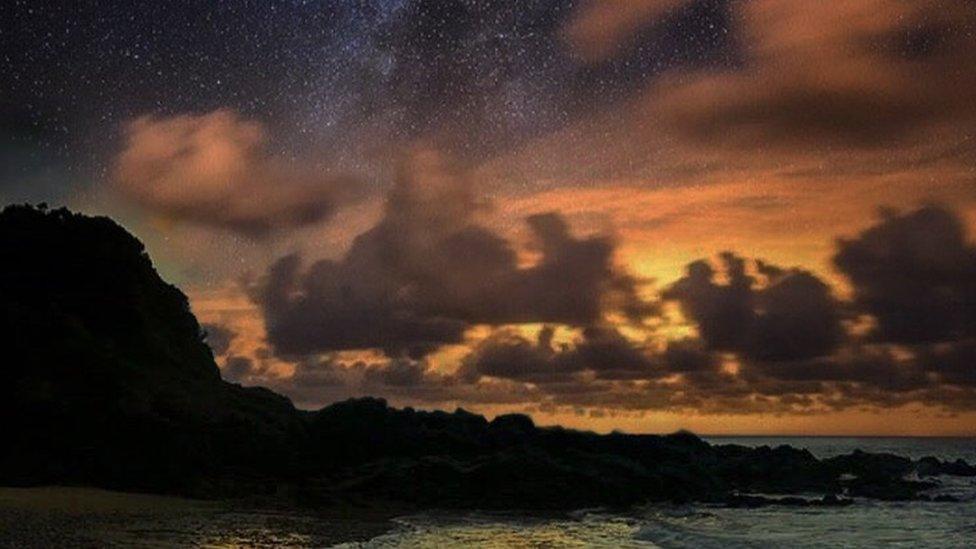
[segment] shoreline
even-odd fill
[[[639,519],[657,509],[669,518],[684,506],[657,502],[627,508],[593,507],[571,511],[442,509],[378,502],[336,501],[330,506],[312,508],[290,505],[278,498],[210,500],[72,486],[0,487],[0,548],[128,546],[153,547],[200,546],[295,547],[360,547],[371,540],[397,540],[399,535],[442,536],[488,535],[496,531],[507,531],[532,539],[534,528],[544,533],[555,524],[576,523],[589,515],[609,517],[605,523],[619,524],[620,517]],[[798,497],[766,497],[747,494],[725,504],[702,502],[694,504],[732,518],[729,513],[746,512],[759,517],[788,515],[798,508],[806,509],[796,516],[860,516],[865,510],[878,509],[875,500],[853,514],[843,510],[855,501],[841,505],[798,502]],[[926,513],[943,512],[939,500],[912,500],[925,505]],[[419,532],[410,527],[417,520],[442,528],[432,534],[422,527]],[[899,509],[899,504],[884,509]]]
[[[160,547],[177,546],[324,546],[362,542],[393,531],[399,525],[392,519],[405,514],[404,509],[394,508],[345,506],[338,508],[308,509],[268,506],[245,500],[202,500],[171,496],[116,491],[97,488],[65,486],[15,487],[0,486],[0,547],[66,547],[115,545]]]

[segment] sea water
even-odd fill
[[[391,547],[680,547],[711,548],[750,547],[976,547],[976,478],[942,477],[939,493],[949,493],[963,500],[959,503],[858,501],[849,507],[804,508],[771,506],[754,509],[734,509],[708,505],[652,505],[620,515],[584,509],[567,517],[547,518],[485,513],[424,513],[400,518],[394,531],[350,547],[380,548]],[[807,449],[821,459],[861,449],[870,452],[887,452],[916,459],[927,456],[953,460],[960,458],[976,464],[976,439],[950,438],[758,437],[707,437],[710,443],[777,446],[783,444]]]

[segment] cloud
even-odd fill
[[[570,124],[512,150],[483,167],[487,177],[529,179],[588,185],[598,182],[628,182],[645,187],[686,184],[702,186],[731,181],[786,183],[860,177],[864,183],[850,186],[861,190],[883,177],[913,175],[926,178],[935,170],[947,185],[972,183],[968,167],[976,156],[970,129],[976,122],[976,105],[965,92],[976,87],[976,66],[969,61],[976,42],[970,30],[976,22],[976,7],[965,0],[842,0],[830,3],[784,0],[689,2],[656,13],[653,2],[646,4],[651,20],[631,18],[620,46],[606,46],[608,65],[578,70],[585,76],[601,71],[600,82],[622,72],[627,87],[599,95]],[[614,14],[615,2],[583,2],[567,28],[594,8]],[[614,36],[613,25],[601,26],[597,16],[593,28]],[[909,191],[889,194],[901,198],[921,193]],[[635,2],[634,10],[644,10],[645,3]]]
[[[275,230],[291,229],[319,222],[329,217],[341,202],[351,196],[355,182],[272,156],[266,150],[267,135],[262,123],[242,118],[230,110],[219,110],[206,114],[165,117],[143,116],[129,123],[125,132],[125,146],[116,159],[113,174],[116,188],[128,199],[156,215],[168,219],[228,230],[254,237],[263,237]]]
[[[952,295],[973,295],[968,261],[973,256],[953,213],[931,205],[905,214],[888,213],[879,223],[851,239],[836,241],[842,274],[849,275],[854,297],[848,301],[837,300],[823,280],[802,269],[783,267],[725,252],[713,263],[701,260],[687,264],[685,276],[663,290],[660,299],[676,302],[698,334],[670,340],[656,328],[659,316],[649,324],[613,325],[601,314],[585,323],[547,322],[536,332],[511,325],[493,309],[462,307],[460,299],[416,299],[420,279],[397,266],[362,262],[362,257],[386,257],[409,241],[427,251],[439,249],[431,229],[391,241],[401,245],[374,249],[371,255],[350,254],[326,268],[313,266],[300,276],[269,273],[268,279],[290,279],[271,301],[283,309],[263,308],[273,335],[275,323],[287,320],[286,330],[270,337],[280,355],[288,350],[300,357],[293,377],[275,377],[269,383],[304,403],[320,403],[356,395],[380,395],[406,403],[486,405],[532,405],[543,409],[657,411],[703,414],[805,414],[921,405],[953,412],[976,410],[976,383],[971,365],[976,347],[971,311]],[[912,295],[909,317],[923,314],[914,308],[921,302],[955,323],[939,339],[892,337],[882,314],[875,333],[845,330],[843,322],[891,310],[864,296]],[[541,261],[532,266],[510,264],[499,273],[536,269],[565,245],[546,246],[570,237],[557,217],[539,224]],[[444,236],[469,230],[472,223],[454,223],[425,208],[417,227],[444,227]],[[354,265],[365,267],[356,273],[383,273],[382,293],[369,294],[363,290],[376,286],[372,277],[336,276],[336,270]],[[449,367],[433,366],[431,351],[448,342],[460,343]],[[452,262],[442,260],[433,283],[444,290],[455,284]],[[384,348],[366,361],[340,358],[346,348]],[[422,333],[437,321],[453,321],[456,331]],[[487,335],[473,338],[465,330],[475,324],[489,324]],[[376,303],[371,317],[348,315]],[[422,265],[443,255],[417,256],[408,256]],[[398,215],[417,220],[402,203]],[[546,311],[537,300],[527,312]],[[258,294],[270,298],[267,279]],[[385,302],[389,295],[412,298]],[[358,295],[383,297],[360,302]],[[383,286],[393,280],[398,292]],[[477,207],[461,207],[472,215]],[[550,288],[563,293],[558,283]]]
[[[842,333],[840,308],[827,285],[811,273],[798,269],[783,269],[761,261],[754,262],[755,275],[747,273],[747,260],[727,251],[720,256],[725,282],[718,281],[718,273],[707,261],[699,260],[688,265],[686,275],[665,290],[662,297],[678,302],[685,316],[696,323],[702,339],[711,350],[739,353],[743,358],[773,361],[807,359],[831,353],[841,341]]]
[[[968,243],[962,222],[951,212],[939,206],[927,206],[907,213],[885,212],[881,221],[852,239],[840,239],[833,263],[852,283],[855,304],[877,320],[877,328],[874,334],[876,340],[895,343],[919,343],[952,340],[976,336],[976,247]]]
[[[552,347],[553,327],[546,327],[538,334],[538,341],[534,342],[512,330],[500,330],[478,344],[470,355],[466,357],[462,367],[462,377],[475,382],[482,376],[487,376],[537,382],[555,379],[565,379],[578,373],[580,369],[578,364],[562,360],[562,353]]]
[[[540,330],[536,341],[531,341],[516,331],[501,329],[479,343],[463,361],[460,374],[464,379],[477,380],[485,376],[543,384],[562,383],[593,379],[644,379],[660,375],[661,371],[646,350],[625,338],[615,329],[590,327],[583,330],[582,336],[571,344],[553,345],[554,330],[550,325]]]
[[[852,346],[841,350],[833,355],[804,360],[781,362],[750,362],[745,364],[742,373],[756,391],[771,394],[784,391],[796,392],[798,387],[808,386],[815,392],[826,392],[833,390],[842,393],[852,392],[851,384],[891,393],[905,393],[934,387],[937,380],[930,379],[915,361],[900,358],[892,348],[881,346]]]
[[[917,362],[925,372],[937,375],[942,382],[949,385],[971,388],[976,388],[976,337],[951,343],[931,346],[920,351]]]
[[[725,147],[789,149],[797,146],[821,149],[833,147],[870,148],[912,140],[925,131],[938,131],[945,123],[958,124],[976,117],[976,108],[963,91],[976,85],[976,72],[968,58],[976,42],[966,28],[976,20],[976,11],[970,3],[960,1],[840,0],[828,3],[785,0],[757,0],[734,4],[734,18],[742,49],[742,66],[730,70],[674,73],[654,85],[646,99],[646,115],[663,123],[677,134],[696,143]]]
[[[748,262],[728,252],[721,257],[722,272],[701,261],[689,265],[688,274],[665,291],[664,298],[678,300],[685,314],[696,323],[702,341],[696,348],[694,338],[677,343],[693,348],[668,361],[672,371],[686,372],[682,392],[706,400],[720,400],[731,406],[736,399],[776,398],[776,403],[761,401],[757,411],[781,405],[786,397],[799,410],[813,408],[894,407],[916,402],[952,410],[972,410],[976,400],[973,360],[976,350],[976,248],[968,243],[960,220],[950,210],[937,206],[927,206],[906,213],[884,212],[881,220],[854,238],[838,240],[834,262],[852,285],[853,297],[850,303],[835,302],[824,284],[803,270],[786,270],[756,261],[751,271]],[[844,316],[872,315],[876,327],[868,334],[843,333],[838,322]],[[718,384],[715,366],[725,353],[734,353],[737,374]],[[698,375],[699,364],[705,375]]]
[[[441,317],[424,315],[399,302],[407,297],[398,293],[387,273],[376,269],[357,272],[344,263],[325,260],[315,263],[304,274],[300,272],[300,258],[294,254],[281,259],[272,266],[255,291],[256,302],[261,306],[268,332],[269,341],[279,355],[302,355],[346,349],[383,348],[393,353],[424,354],[438,344],[460,342],[465,328],[463,321]]]
[[[248,357],[235,355],[228,357],[221,369],[221,374],[224,379],[235,382],[247,382],[253,377],[262,375],[264,371],[255,361]]]
[[[206,334],[205,342],[209,345],[215,356],[220,356],[225,354],[228,350],[232,341],[237,337],[236,333],[230,329],[220,324],[207,323],[201,326]]]
[[[424,362],[401,358],[390,361],[387,365],[370,367],[365,370],[365,382],[377,385],[383,385],[401,387],[414,387],[423,384],[429,367]]]
[[[690,375],[714,373],[720,369],[720,361],[718,355],[709,351],[703,341],[698,338],[685,338],[685,339],[670,341],[664,352],[664,361],[668,372]]]
[[[587,63],[596,63],[607,60],[628,46],[639,31],[646,26],[677,8],[688,3],[688,0],[589,0],[580,7],[563,29],[564,38],[574,53]]]
[[[401,164],[381,222],[356,238],[347,254],[339,260],[320,260],[301,271],[301,258],[292,254],[278,261],[254,289],[255,300],[263,307],[270,342],[279,354],[298,355],[349,349],[382,348],[392,356],[405,353],[417,357],[440,345],[459,342],[470,325],[544,322],[585,326],[595,323],[610,306],[635,319],[652,311],[637,295],[639,282],[613,265],[614,241],[604,236],[577,238],[571,235],[565,221],[557,214],[534,215],[526,220],[540,248],[540,258],[533,265],[521,266],[517,253],[506,240],[477,224],[476,213],[485,207],[475,198],[466,175],[432,150],[417,150]]]

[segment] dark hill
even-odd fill
[[[539,429],[524,415],[501,416],[492,421],[459,409],[453,413],[392,409],[379,399],[350,400],[313,412],[297,411],[288,400],[267,390],[224,383],[184,294],[158,277],[141,243],[111,220],[15,205],[0,212],[0,331],[4,352],[0,373],[0,421],[4,427],[0,449],[0,485],[75,484],[212,497],[251,495],[285,491],[304,503],[325,504],[349,500],[394,501],[426,507],[565,508],[662,500],[708,500],[753,505],[764,501],[732,495],[735,491],[849,493],[889,499],[917,498],[930,483],[901,479],[913,469],[922,474],[976,474],[975,468],[960,462],[949,464],[930,458],[918,463],[894,456],[858,453],[822,461],[804,451],[787,447],[751,449],[737,446],[711,446],[688,432],[665,436],[584,433],[561,429]],[[844,472],[857,475],[856,480],[841,482]]]
[[[305,423],[287,399],[263,389],[247,389],[223,382],[197,321],[189,311],[186,296],[159,278],[140,242],[108,218],[85,217],[65,210],[45,211],[16,205],[0,213],[0,328],[4,353],[0,387],[0,415],[3,419],[5,443],[0,458],[0,481],[10,484],[73,483],[168,492],[187,492],[199,489],[203,481],[229,474],[260,478],[285,470],[305,432]]]

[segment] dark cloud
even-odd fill
[[[867,229],[855,238],[840,240],[833,262],[852,283],[855,304],[877,320],[876,339],[896,343],[918,343],[957,339],[976,334],[976,248],[968,243],[963,225],[955,215],[939,206],[928,206],[911,212],[900,214],[888,212],[879,224]]]
[[[360,362],[355,362],[347,367],[332,357],[327,357],[322,359],[307,360],[297,363],[293,374],[283,386],[290,389],[292,393],[297,389],[319,393],[324,389],[341,389],[351,384],[352,380],[348,374],[355,371],[361,372],[366,366]]]
[[[853,303],[840,303],[832,297],[829,288],[812,274],[798,269],[785,269],[759,261],[750,262],[730,252],[720,255],[720,270],[703,260],[689,264],[686,275],[663,292],[663,298],[676,300],[687,318],[696,324],[701,338],[672,342],[665,352],[669,369],[682,374],[681,398],[733,407],[748,401],[751,405],[737,410],[791,410],[899,406],[913,402],[931,403],[950,387],[958,388],[949,407],[967,407],[973,400],[963,394],[972,383],[973,333],[974,253],[957,218],[945,209],[929,206],[904,215],[890,214],[852,240],[839,240],[835,263],[850,279],[854,292]],[[847,315],[874,315],[878,328],[865,338],[842,330],[841,319]],[[725,354],[734,357],[735,375],[719,368]]]
[[[659,364],[651,358],[651,352],[642,345],[632,342],[615,329],[603,327],[590,327],[583,330],[582,340],[575,345],[573,358],[593,372],[598,379],[646,379],[659,375],[660,369]]]
[[[369,367],[365,371],[365,380],[367,384],[403,387],[413,387],[421,385],[425,380],[427,369],[426,362],[406,359],[395,359],[385,365]]]
[[[288,256],[275,263],[254,292],[267,320],[269,338],[278,354],[297,355],[346,349],[381,348],[393,356],[405,352],[415,357],[440,344],[459,342],[465,329],[473,324],[502,324],[534,322],[588,325],[598,321],[605,308],[612,306],[636,319],[653,310],[637,296],[638,281],[613,266],[614,242],[603,236],[577,238],[571,235],[565,221],[557,213],[532,216],[527,221],[539,245],[541,256],[536,264],[523,268],[509,242],[476,224],[475,213],[483,206],[473,197],[470,182],[436,153],[421,150],[402,165],[388,201],[386,215],[375,227],[357,237],[348,253],[340,261],[322,260],[300,272],[300,257]]]
[[[399,261],[442,261],[429,280],[452,298],[421,293],[422,277],[394,278],[407,270],[377,269],[394,280],[411,282],[398,295],[428,295],[424,300],[391,301],[413,316],[397,316],[381,307],[376,319],[354,328],[364,335],[348,338],[340,321],[343,302],[373,284],[372,279],[337,279],[321,266],[309,268],[298,287],[263,285],[264,298],[294,307],[306,298],[311,311],[293,317],[295,334],[317,338],[311,352],[320,352],[322,341],[385,347],[391,356],[368,362],[308,357],[299,362],[294,377],[279,379],[271,384],[302,402],[314,403],[372,393],[403,402],[507,404],[530,403],[542,410],[692,411],[707,414],[806,414],[852,409],[872,409],[922,404],[952,412],[976,409],[976,338],[972,330],[972,311],[957,296],[972,296],[972,251],[954,215],[941,208],[928,207],[902,215],[891,214],[853,239],[838,241],[838,266],[852,279],[853,301],[835,300],[826,284],[811,273],[725,253],[714,264],[699,260],[688,265],[686,275],[662,292],[662,299],[676,301],[699,335],[665,342],[648,324],[636,332],[593,320],[590,315],[555,314],[565,321],[545,324],[533,338],[513,326],[499,326],[474,345],[454,373],[431,367],[424,354],[447,340],[460,341],[463,329],[479,319],[507,319],[498,309],[474,308],[461,297],[468,281],[444,256],[455,256],[500,280],[509,275],[525,276],[563,254],[585,258],[588,240],[571,238],[560,218],[551,216],[533,220],[543,260],[534,267],[518,269],[504,241],[469,224],[453,225],[425,209],[424,227],[448,225],[443,234],[485,240],[494,244],[456,246],[451,253],[408,254]],[[367,247],[373,255],[350,254],[328,270],[407,249],[439,250],[429,231],[397,235],[398,247]],[[908,337],[891,328],[893,319],[938,316],[940,320],[920,327],[925,337]],[[876,333],[845,332],[842,320],[877,315]],[[458,330],[444,334],[394,329],[422,327],[453,318]],[[538,319],[553,310],[526,297]],[[512,286],[480,286],[470,281],[477,292],[511,291]],[[399,205],[401,214],[414,208],[412,197]],[[322,289],[346,285],[345,293],[329,294]],[[558,294],[572,289],[554,283],[548,288]],[[278,311],[266,310],[270,320],[285,318]],[[337,323],[333,333],[317,331],[329,323]],[[564,325],[578,319],[589,320],[568,330]],[[393,325],[390,317],[420,324]],[[496,248],[498,263],[482,250]],[[359,238],[367,243],[375,237],[372,231]],[[403,351],[410,346],[421,348],[411,356]],[[293,277],[273,273],[268,277],[279,280]]]
[[[704,373],[715,373],[721,364],[716,354],[709,351],[702,340],[697,338],[688,338],[669,342],[664,353],[664,362],[669,372],[694,375]]]
[[[228,350],[231,343],[237,336],[235,332],[223,325],[210,323],[208,324],[203,324],[202,327],[206,335],[205,341],[209,345],[215,356],[220,356],[225,354]]]
[[[737,353],[747,359],[776,361],[804,359],[830,354],[841,340],[842,332],[840,310],[827,285],[810,273],[799,269],[783,269],[759,261],[755,262],[756,275],[748,274],[746,260],[730,252],[720,255],[725,283],[719,280],[718,273],[708,262],[701,260],[689,265],[685,276],[666,289],[663,298],[677,301],[686,317],[697,325],[702,339],[711,350]]]
[[[546,384],[573,383],[578,379],[642,379],[655,376],[661,372],[646,350],[629,341],[614,329],[587,327],[573,343],[553,345],[553,328],[547,327],[541,330],[536,341],[532,341],[517,333],[509,330],[500,330],[477,345],[462,364],[461,376],[472,381],[486,376]],[[581,377],[584,372],[589,375]]]
[[[564,350],[552,348],[553,329],[549,326],[540,331],[537,341],[532,341],[514,331],[500,330],[477,345],[473,351],[465,360],[462,367],[462,377],[474,381],[484,376],[530,381],[550,381],[556,379],[566,379],[580,371],[580,363],[564,360]]]
[[[257,298],[266,320],[268,337],[276,353],[284,355],[301,355],[345,349],[384,348],[395,354],[418,347],[421,351],[440,344],[459,342],[465,328],[463,321],[440,317],[426,316],[398,303],[398,296],[386,278],[387,272],[374,270],[358,272],[341,263],[326,261],[315,263],[303,276],[299,271],[299,257],[292,255],[281,259],[272,266],[257,292]]]
[[[941,382],[948,385],[972,388],[976,388],[976,339],[966,340],[929,346],[919,351],[917,360],[919,367],[927,373],[936,375]]]
[[[901,359],[889,347],[867,347],[861,346],[844,349],[834,355],[804,360],[780,362],[748,362],[743,364],[741,375],[758,393],[773,394],[783,391],[794,392],[825,392],[832,389],[841,392],[847,392],[850,384],[891,392],[909,392],[934,387],[936,381],[928,376],[915,360]]]
[[[230,381],[239,382],[248,381],[252,376],[261,375],[264,370],[250,358],[242,356],[238,356],[234,355],[227,358],[226,362],[221,370],[222,377]]]

